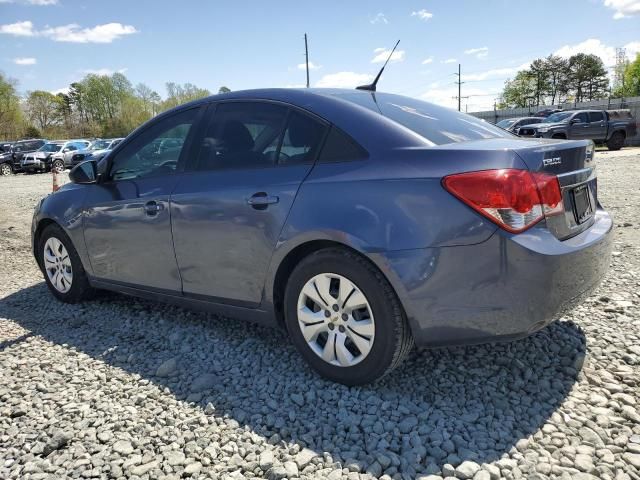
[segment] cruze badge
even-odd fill
[[[546,166],[558,165],[562,163],[561,157],[555,157],[551,158],[543,159],[543,165]]]

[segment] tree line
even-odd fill
[[[552,105],[563,103],[596,100],[611,96],[616,97],[640,95],[640,53],[635,61],[622,67],[621,78],[626,80],[611,88],[607,70],[601,58],[592,54],[579,53],[568,58],[553,55],[534,60],[528,68],[517,72],[515,77],[506,81],[501,96],[498,108],[519,108],[531,106]]]
[[[133,85],[122,72],[106,75],[89,74],[79,81],[70,84],[66,92],[54,94],[48,91],[41,90],[29,91],[22,99],[17,90],[17,81],[8,78],[0,72],[0,139],[11,139],[43,137],[49,138],[114,137],[125,136],[142,123],[163,111],[187,102],[211,95],[210,91],[191,84],[166,83],[166,95],[164,99],[155,91],[143,82]],[[229,92],[228,88],[223,86],[219,89],[219,93]]]

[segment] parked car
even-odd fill
[[[71,157],[73,153],[78,150],[87,148],[91,142],[86,140],[60,140],[49,142],[41,147],[39,150],[25,156],[21,163],[22,169],[27,173],[55,171],[60,172],[64,171],[65,167],[71,166]]]
[[[521,126],[539,123],[544,119],[537,117],[522,117],[520,118],[514,118],[506,119],[502,120],[495,125],[506,130],[513,133]]]
[[[69,172],[70,182],[37,204],[32,225],[33,252],[51,293],[61,301],[74,303],[90,297],[95,289],[106,289],[283,327],[304,358],[324,377],[350,385],[372,382],[397,367],[414,345],[435,346],[517,339],[543,328],[596,286],[607,272],[612,244],[612,220],[598,202],[592,141],[523,140],[476,118],[411,98],[364,90],[268,89],[229,93],[195,101],[159,115],[135,131],[100,162],[85,161]],[[181,147],[159,151],[154,146],[169,138],[181,138]]]
[[[626,139],[636,134],[636,123],[629,110],[619,111],[591,110],[560,111],[551,115],[538,124],[522,126],[516,131],[519,136],[530,137],[564,139],[591,139],[597,144],[606,144],[609,150],[618,150],[623,147]]]
[[[69,140],[64,144],[60,150],[51,156],[51,164],[49,168],[61,172],[66,168],[69,168],[73,166],[72,159],[73,155],[77,152],[86,150],[90,148],[92,144],[92,142],[88,140]]]
[[[24,156],[39,149],[47,141],[40,139],[29,139],[27,140],[18,141],[11,144],[4,144],[3,149],[4,153],[0,153],[0,175],[4,176],[22,171],[21,162]]]
[[[72,167],[86,160],[91,159],[99,161],[124,139],[122,138],[114,138],[112,139],[98,139],[92,142],[91,146],[86,149],[78,151],[72,155],[71,163]]]

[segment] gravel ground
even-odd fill
[[[193,478],[235,479],[252,478],[438,479],[442,477],[483,480],[502,478],[640,479],[640,263],[640,150],[625,150],[617,153],[598,153],[600,198],[617,223],[612,269],[597,292],[573,312],[531,337],[514,343],[414,352],[402,367],[373,387],[349,388],[324,381],[309,370],[281,332],[227,319],[116,295],[107,295],[78,307],[58,303],[48,292],[29,250],[29,227],[33,203],[50,189],[50,175],[0,177],[0,230],[2,237],[0,280],[0,479],[99,478],[163,479]]]

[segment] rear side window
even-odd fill
[[[319,158],[319,162],[324,163],[342,162],[347,161],[360,160],[368,158],[368,152],[341,130],[333,125],[330,131],[323,147]]]
[[[289,115],[278,156],[278,164],[283,165],[292,165],[313,162],[318,151],[326,129],[324,125],[308,116],[296,111],[292,111]]]
[[[589,120],[591,123],[604,121],[604,116],[603,112],[589,112]]]
[[[512,134],[496,126],[469,115],[412,98],[398,95],[381,93],[373,93],[359,91],[331,93],[344,100],[360,105],[385,116],[418,134],[433,145],[439,145],[484,139],[505,138],[513,138]]]

